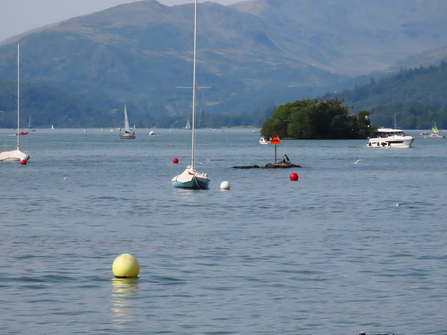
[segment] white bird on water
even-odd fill
[[[361,160],[362,159],[359,159],[355,161],[354,164],[358,164]]]

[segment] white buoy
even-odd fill
[[[225,190],[229,190],[230,188],[230,183],[227,181],[223,181],[220,185],[220,189]]]
[[[138,261],[133,255],[127,254],[122,254],[115,259],[112,266],[112,271],[116,278],[134,278],[138,276],[140,270],[140,266]]]

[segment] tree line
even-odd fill
[[[305,99],[282,105],[277,108],[273,113],[272,117],[268,118],[263,124],[261,130],[261,135],[268,137],[278,135],[282,138],[289,139],[363,139],[369,137],[376,128],[370,126],[369,112],[365,110],[361,110],[355,115],[350,115],[350,111],[348,107],[343,105],[343,100],[335,99]]]

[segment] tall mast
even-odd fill
[[[17,48],[17,150],[20,150],[20,46],[18,43]]]
[[[192,103],[192,153],[191,164],[192,168],[194,168],[195,144],[195,121],[196,99],[196,60],[197,38],[197,0],[195,0],[194,11],[194,35],[193,58],[193,85],[192,92],[193,90]]]

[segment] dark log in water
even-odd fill
[[[276,163],[268,163],[263,167],[266,168],[289,168],[296,167],[301,168],[301,166],[299,165],[293,164],[289,162],[278,162]],[[251,166],[233,166],[233,168],[243,169],[260,168],[258,165],[255,165]]]
[[[299,165],[297,165],[290,162],[286,162],[280,161],[282,162],[272,163],[267,163],[265,166],[265,168],[287,168],[298,167],[302,167]]]

